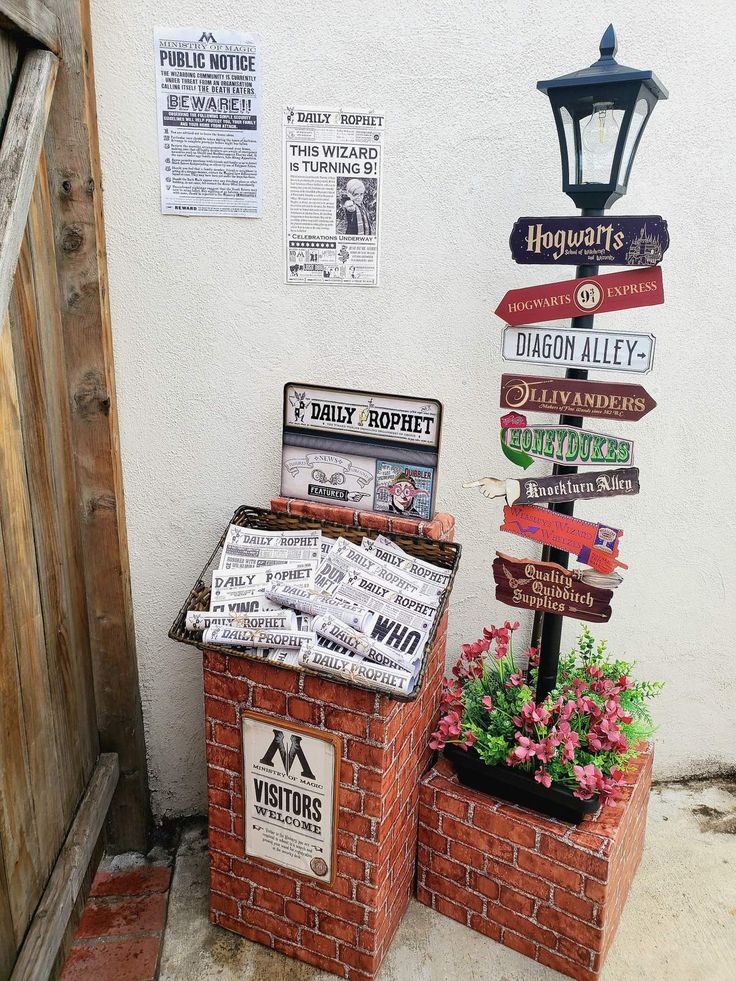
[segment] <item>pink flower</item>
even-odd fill
[[[536,725],[546,725],[549,721],[551,717],[549,712],[541,705],[536,705],[532,700],[523,705],[519,716],[513,718],[515,725],[529,729],[533,729]]]
[[[537,667],[539,663],[540,656],[539,649],[534,647],[530,647],[527,652],[528,662],[530,667]]]
[[[587,669],[587,673],[594,678],[603,678],[603,670],[597,666],[591,665]]]
[[[552,782],[552,779],[549,773],[542,767],[535,772],[534,777],[535,781],[541,783],[544,787],[549,788]]]
[[[460,725],[461,719],[460,714],[456,711],[452,711],[440,719],[437,731],[431,735],[430,744],[430,748],[435,749],[443,749],[447,741],[456,740],[460,735]]]
[[[477,739],[476,735],[472,731],[468,730],[464,735],[464,742],[460,743],[463,749],[467,750],[468,748],[472,746]]]
[[[493,711],[493,703],[490,695],[485,695],[482,699],[482,703],[483,705],[489,713]]]
[[[554,758],[556,751],[556,743],[553,738],[547,737],[534,745],[535,754],[540,761],[544,763],[550,762]]]
[[[509,757],[512,763],[526,762],[535,756],[536,749],[536,745],[531,739],[516,732],[515,738],[519,745],[512,750]]]
[[[524,675],[520,672],[511,675],[506,683],[506,687],[510,688],[513,687],[522,687],[525,683]]]

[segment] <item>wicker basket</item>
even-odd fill
[[[422,686],[428,656],[434,642],[437,628],[448,603],[461,553],[461,546],[456,543],[438,541],[417,536],[380,532],[384,536],[393,540],[410,555],[451,571],[451,575],[424,649],[422,662],[415,687],[411,694],[392,694],[388,697],[403,701],[415,700]],[[377,537],[378,531],[348,526],[307,517],[279,513],[266,509],[244,505],[237,509],[229,523],[257,529],[278,530],[317,528],[327,537],[343,537],[358,544],[365,537]],[[169,638],[205,650],[199,633],[188,631],[185,626],[187,612],[209,610],[211,570],[216,567],[227,531],[227,526],[169,631]],[[263,662],[263,658],[244,653],[243,649],[218,645],[217,649],[227,654]],[[323,678],[326,676],[305,667],[279,665],[282,669],[307,672]],[[331,676],[329,680],[350,686],[356,686],[351,681]]]

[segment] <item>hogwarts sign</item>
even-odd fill
[[[636,421],[642,418],[655,407],[656,403],[642,386],[633,384],[618,384],[602,381],[578,380],[559,378],[503,374],[501,378],[500,403],[502,407],[563,415],[604,418],[611,418],[628,421]]]
[[[515,222],[510,238],[510,246],[513,259],[518,263],[583,265],[588,264],[638,266],[651,266],[659,263],[669,245],[667,224],[660,215],[643,216],[609,216],[594,218],[580,216],[539,218],[523,217]]]
[[[254,713],[244,712],[242,722],[243,756],[243,789],[245,801],[245,854],[327,883],[333,882],[335,876],[336,832],[341,744],[338,736]]]
[[[440,437],[442,407],[439,401],[289,383],[284,388],[281,495],[287,497],[346,505],[358,510],[377,510],[423,520],[430,519],[434,511],[435,489]]]
[[[498,552],[492,566],[496,587],[496,599],[508,605],[566,616],[589,622],[607,622],[611,615],[610,601],[613,594],[612,590],[589,585],[581,581],[579,572],[566,570],[558,564],[527,559],[518,560]]]
[[[660,304],[664,302],[661,268],[657,266],[650,269],[639,269],[540,285],[508,291],[494,312],[509,325],[522,325],[532,323],[536,320],[547,321]]]

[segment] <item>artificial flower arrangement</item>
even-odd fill
[[[462,654],[452,671],[453,679],[445,679],[442,701],[442,717],[429,745],[434,749],[457,746],[489,767],[504,766],[520,771],[544,787],[563,790],[593,807],[615,803],[627,761],[637,755],[638,748],[655,730],[646,702],[660,691],[662,684],[631,680],[632,664],[609,656],[605,640],[597,644],[586,626],[573,652],[560,658],[557,687],[538,705],[534,700],[538,671],[538,654],[532,647],[522,656],[529,666],[524,670],[516,665],[513,652],[513,634],[520,624],[507,622],[502,626],[483,629],[483,639],[462,646]]]

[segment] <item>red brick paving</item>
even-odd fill
[[[93,882],[90,895],[63,970],[62,981],[153,981],[157,976],[160,951],[165,924],[171,875],[171,868],[160,865],[146,865],[122,871],[98,871]]]

